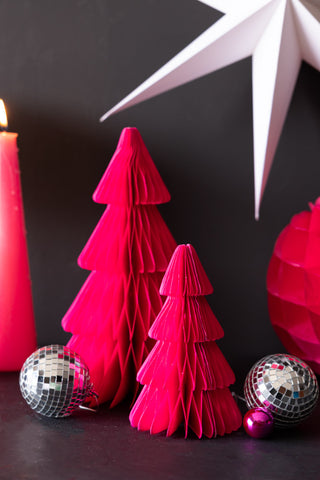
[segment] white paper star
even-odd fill
[[[320,0],[198,0],[213,8],[221,11],[226,14],[197,38],[114,107],[101,117],[101,122],[114,113],[238,61],[252,55],[253,113],[254,145],[255,215],[258,220],[260,204],[284,122],[294,89],[302,59],[320,71]]]

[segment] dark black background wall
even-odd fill
[[[274,333],[268,318],[265,284],[266,271],[276,237],[294,213],[306,209],[308,201],[314,201],[320,193],[320,107],[319,72],[303,64],[263,200],[260,222],[254,220],[251,66],[250,58],[113,116],[103,124],[99,124],[98,118],[222,15],[196,0],[23,0],[17,2],[2,0],[0,4],[0,96],[6,100],[11,131],[19,132],[20,159],[36,319],[39,344],[64,343],[70,336],[61,330],[60,321],[87,276],[77,265],[76,260],[105,207],[93,203],[91,196],[115,149],[122,127],[137,126],[172,196],[172,201],[159,209],[178,243],[193,243],[216,291],[208,300],[225,330],[225,337],[219,344],[235,370],[246,370],[263,355],[284,350]]]

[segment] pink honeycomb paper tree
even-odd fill
[[[148,430],[153,434],[166,430],[167,436],[172,435],[183,422],[186,438],[189,426],[198,437],[206,436],[210,438],[237,430],[242,422],[241,414],[228,387],[236,378],[215,341],[223,336],[223,331],[204,296],[212,293],[213,289],[194,249],[191,245],[179,245],[173,255],[161,285],[160,294],[168,296],[149,333],[150,337],[158,340],[139,371],[137,378],[144,386],[131,411],[129,418],[132,426],[142,430]]]
[[[79,257],[78,262],[81,267],[92,271],[62,321],[63,328],[73,334],[67,345],[78,353],[88,365],[94,388],[99,397],[99,403],[109,402],[112,408],[130,394],[135,397],[139,385],[136,381],[137,372],[152,347],[152,342],[148,337],[148,331],[162,305],[159,287],[164,273],[176,244],[156,206],[169,201],[170,196],[155,166],[139,133],[136,128],[126,128],[122,131],[116,151],[93,196],[93,200],[98,203],[109,204]]]

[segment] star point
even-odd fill
[[[259,213],[261,201],[296,83],[302,59],[320,71],[320,0],[241,0],[197,0],[224,13],[222,17],[132,92],[101,117],[102,122],[112,114],[215,71],[252,55],[254,159],[255,203],[255,218],[259,218]]]

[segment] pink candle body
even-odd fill
[[[36,335],[33,308],[25,227],[17,144],[17,133],[1,132],[0,137],[0,371],[13,371],[20,370],[24,361],[36,348]]]

